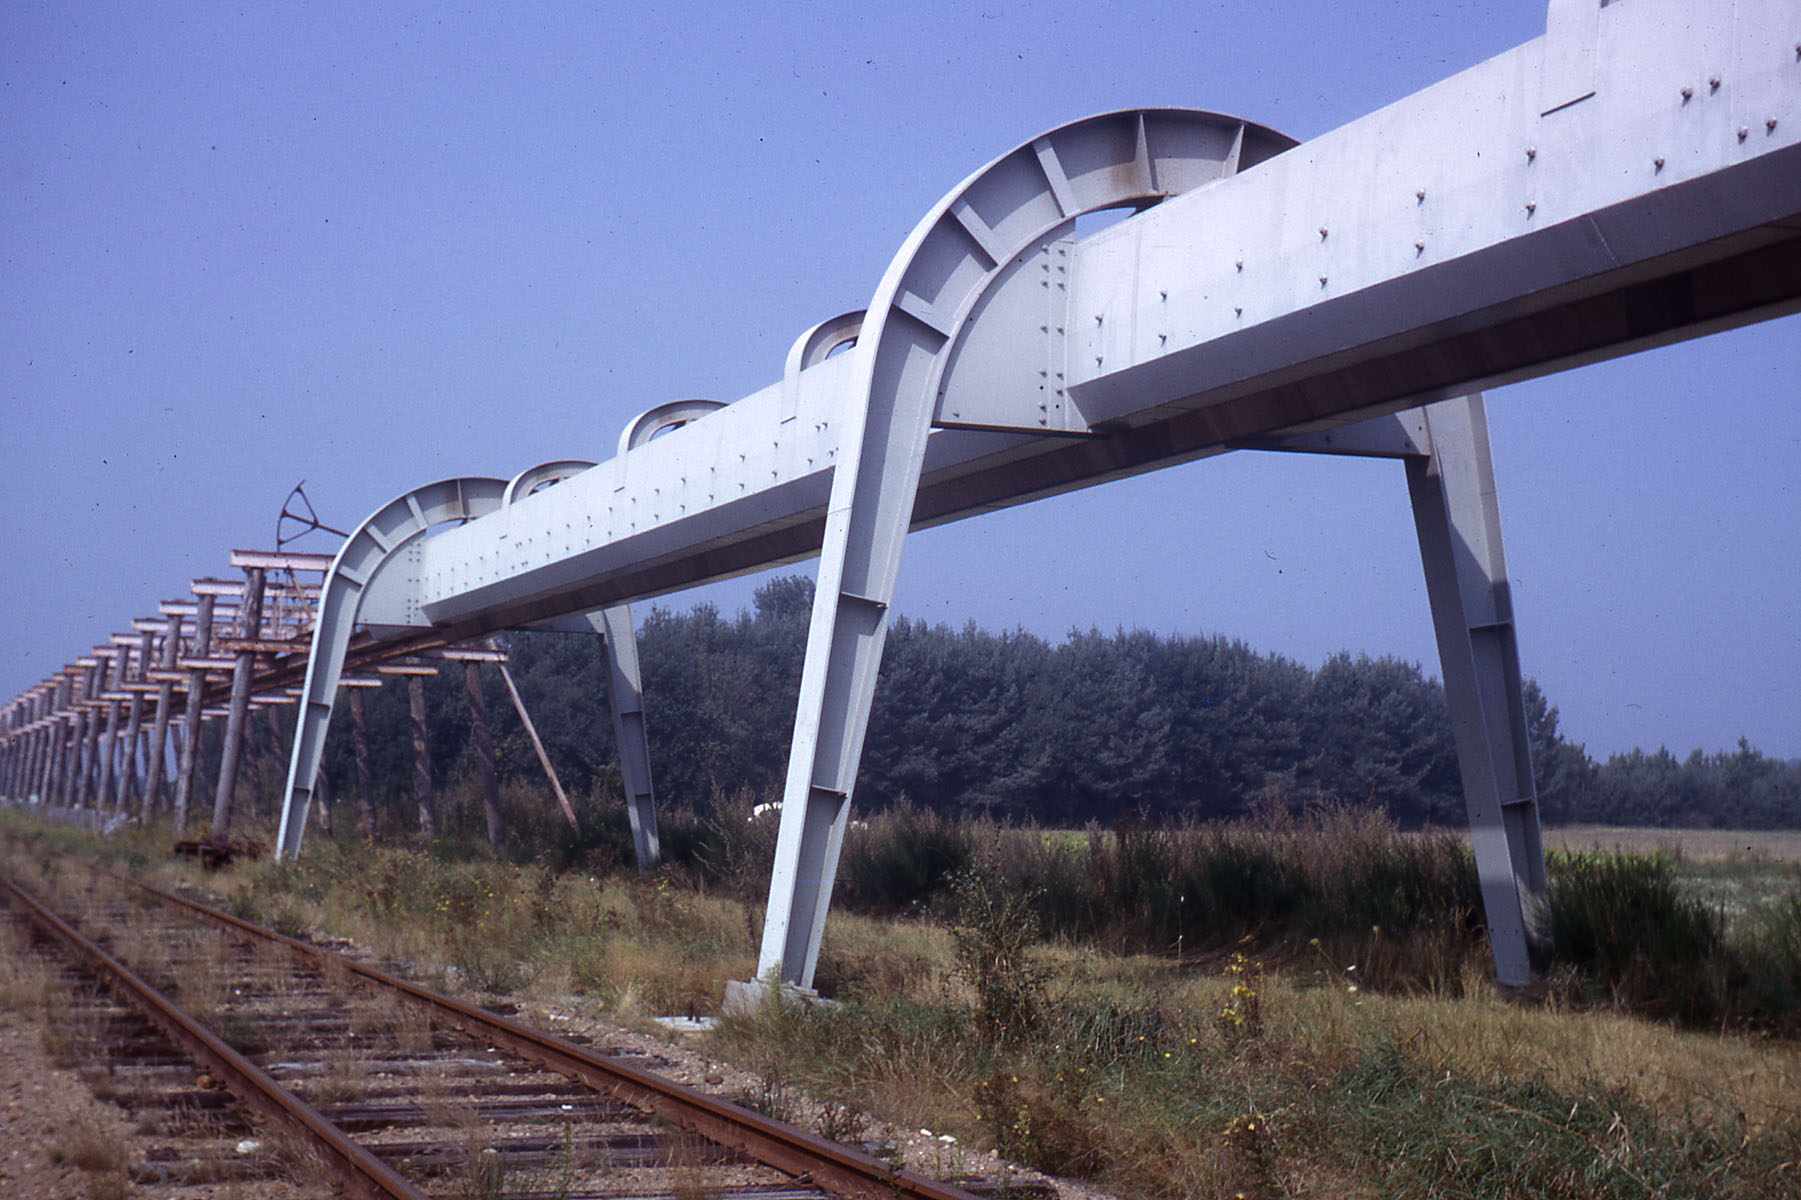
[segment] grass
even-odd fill
[[[71,1165],[83,1171],[95,1173],[122,1171],[126,1164],[124,1151],[111,1133],[96,1123],[89,1121],[79,1121],[65,1128],[58,1137],[50,1152],[52,1161]]]
[[[872,820],[847,841],[846,859],[874,872],[830,920],[815,983],[845,1003],[829,1008],[778,1004],[723,1025],[707,1049],[760,1072],[772,1102],[805,1091],[835,1113],[869,1109],[902,1126],[956,1137],[937,1150],[941,1170],[961,1171],[962,1146],[997,1146],[1032,1165],[1082,1174],[1130,1196],[1792,1196],[1801,1147],[1801,1046],[1784,1036],[1801,1001],[1801,890],[1775,888],[1730,911],[1697,889],[1696,859],[1604,849],[1553,855],[1545,986],[1525,999],[1495,995],[1460,838],[1401,834],[1367,814],[1323,811],[1239,826],[1046,834],[951,825],[917,815]],[[505,984],[630,1024],[652,1014],[715,1009],[721,980],[752,972],[757,899],[744,893],[754,823],[717,821],[697,842],[739,878],[689,859],[652,880],[318,839],[301,865],[243,864],[205,881],[241,906],[331,931],[472,989]],[[191,866],[144,866],[165,883],[198,879]],[[151,843],[104,848],[150,864]],[[924,890],[898,904],[897,878]],[[352,1012],[352,1022],[395,1020],[394,1014]],[[1732,858],[1699,860],[1729,874]]]
[[[1625,829],[1616,827],[1574,826],[1545,832],[1547,851],[1615,851],[1629,854],[1667,857],[1685,890],[1722,916],[1728,926],[1779,901],[1801,885],[1801,832],[1753,832],[1722,830]]]

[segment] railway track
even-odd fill
[[[35,879],[11,867],[0,881],[16,919],[31,922],[33,953],[69,992],[68,1019],[83,1044],[78,1055],[102,1063],[109,1097],[133,1113],[149,1144],[129,1170],[135,1182],[173,1187],[286,1177],[305,1187],[361,1197],[481,1196],[541,1200],[632,1196],[761,1200],[967,1200],[971,1194],[659,1076],[653,1060],[560,1039],[318,946],[274,932],[178,894],[76,860],[58,859]]]

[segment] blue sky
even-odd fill
[[[10,697],[245,547],[270,547],[282,498],[302,478],[325,520],[346,528],[402,490],[453,474],[507,475],[550,458],[605,458],[630,416],[674,397],[736,399],[776,379],[791,339],[814,321],[863,304],[914,221],[974,167],[1046,129],[1094,111],[1138,105],[1211,107],[1310,138],[1541,33],[1543,6],[1364,2],[1333,6],[1047,4],[524,6],[39,4],[0,5],[0,556],[0,696]],[[1633,746],[1720,749],[1745,736],[1771,754],[1801,756],[1800,406],[1794,400],[1801,322],[1789,319],[1490,393],[1490,419],[1524,663],[1562,710],[1566,733],[1599,755]],[[914,536],[897,606],[911,616],[1057,635],[1092,626],[1227,634],[1314,663],[1339,648],[1437,663],[1398,466],[1240,454]],[[742,582],[711,594],[729,608],[749,595]]]

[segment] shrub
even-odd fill
[[[958,874],[952,884],[957,903],[957,920],[952,930],[957,973],[977,995],[973,1022],[981,1040],[995,1046],[1019,1043],[1039,1027],[1045,1007],[1048,970],[1035,959],[1034,947],[1040,932],[1030,893],[1023,894],[975,869]]]
[[[1611,990],[1616,1000],[1649,1012],[1665,1011],[1681,1020],[1705,1022],[1725,1010],[1727,969],[1720,917],[1680,889],[1671,855],[1637,855],[1618,852],[1585,852],[1552,856],[1547,919],[1552,961],[1573,967],[1594,983]]]
[[[847,833],[839,874],[839,898],[851,907],[865,911],[890,914],[923,907],[946,886],[947,880],[970,865],[975,840],[971,825],[904,803],[861,822],[854,823]]]
[[[1758,908],[1744,918],[1731,944],[1734,957],[1746,975],[1745,1000],[1751,1014],[1792,1028],[1801,1012],[1801,884]]]

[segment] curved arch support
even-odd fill
[[[1280,153],[1294,142],[1270,130],[1217,114],[1185,110],[1149,109],[1102,114],[1052,130],[983,167],[940,201],[914,230],[888,269],[857,329],[861,401],[839,416],[840,435],[758,969],[759,981],[806,990],[811,984],[859,761],[905,533],[908,529],[945,358],[969,312],[1017,258],[1070,231],[1077,216],[1113,207],[1146,207]]]
[[[499,479],[472,477],[438,482],[401,495],[364,521],[347,539],[324,578],[285,790],[276,857],[297,856],[351,635],[371,593],[383,594],[389,609],[385,621],[405,615],[407,604],[393,567],[412,561],[406,551],[435,525],[470,520],[500,508],[508,482]]]
[[[726,406],[725,402],[708,399],[695,398],[666,402],[651,408],[629,422],[622,432],[618,444],[618,452],[622,459],[627,452],[645,444],[664,431],[682,426],[711,412]]]
[[[542,464],[523,471],[507,484],[502,499],[502,507],[507,506],[542,488],[565,480],[594,467],[595,462],[584,460],[559,460]]]
[[[791,382],[800,372],[817,365],[842,347],[853,344],[858,340],[867,310],[854,310],[818,323],[795,340],[785,361],[784,379]]]
[[[866,310],[854,310],[818,323],[801,334],[792,345],[785,361],[782,389],[781,419],[786,422],[797,414],[799,402],[799,377],[802,372],[824,361],[842,348],[855,345],[859,338]]]

